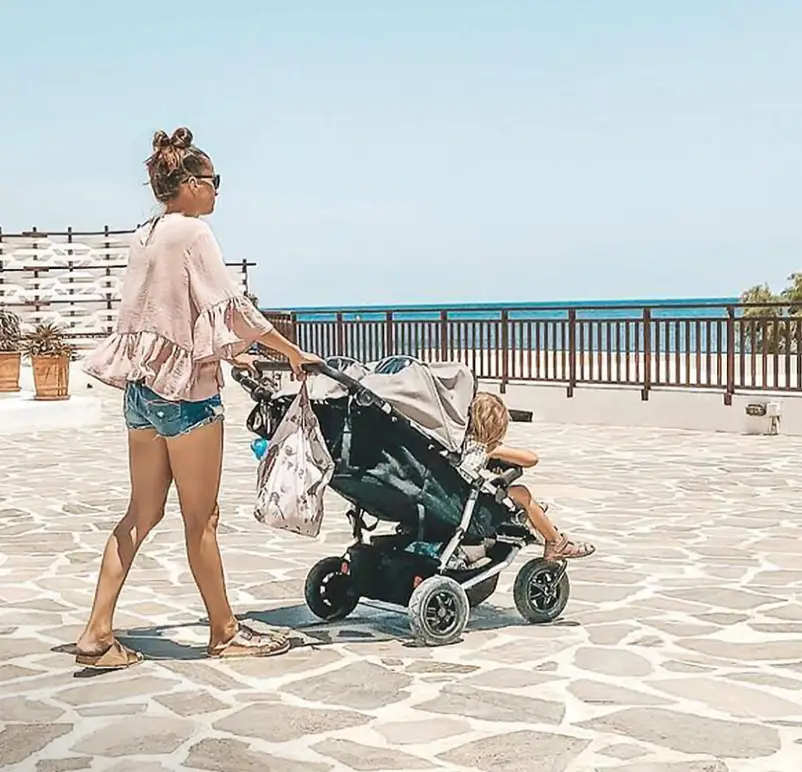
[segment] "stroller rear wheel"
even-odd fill
[[[467,624],[470,611],[468,599],[464,590],[454,579],[439,574],[428,578],[419,584],[412,593],[409,603],[408,611],[411,629],[417,639],[424,644],[431,646],[447,645],[459,640]]]
[[[513,590],[515,604],[520,614],[529,622],[533,624],[551,622],[559,617],[567,604],[570,591],[570,585],[564,564],[546,561],[542,558],[537,558],[530,561],[523,566],[516,577]]]
[[[305,584],[305,600],[311,612],[324,621],[337,621],[345,618],[352,612],[359,602],[359,597],[355,589],[353,580],[349,575],[342,573],[342,565],[343,561],[341,557],[331,556],[321,560],[312,567],[307,576]]]

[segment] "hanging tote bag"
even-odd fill
[[[324,493],[334,471],[334,464],[321,433],[317,419],[312,409],[305,381],[298,394],[276,430],[258,469],[258,488],[255,516],[257,520],[272,527],[315,538],[319,533],[323,517]]]

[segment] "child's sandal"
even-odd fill
[[[577,559],[587,557],[591,555],[596,551],[595,546],[588,543],[575,543],[569,540],[566,536],[562,536],[559,541],[550,541],[546,543],[544,555],[544,559],[550,562],[571,559]]]

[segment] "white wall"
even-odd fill
[[[103,417],[101,401],[92,390],[87,389],[88,378],[80,370],[78,363],[72,363],[70,370],[69,400],[59,401],[35,401],[34,396],[34,389],[32,368],[24,361],[21,371],[20,383],[22,392],[0,395],[0,435],[13,434],[30,434],[34,432],[80,428],[85,428],[99,423]]]
[[[779,402],[781,413],[779,432],[786,435],[802,436],[802,395],[780,395],[768,393],[734,394],[731,406],[725,405],[723,393],[715,391],[681,389],[673,390],[651,390],[648,401],[642,401],[640,389],[619,387],[579,386],[575,388],[573,397],[567,398],[565,386],[538,384],[509,384],[504,397],[508,407],[533,411],[536,420],[559,423],[591,424],[617,426],[643,426],[738,433],[751,432],[767,432],[770,420],[750,418],[745,413],[745,406],[754,402]],[[499,394],[498,382],[482,381],[479,388]]]

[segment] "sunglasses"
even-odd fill
[[[214,175],[194,175],[195,179],[202,180],[209,180],[215,191],[219,190],[220,184],[220,174],[216,174]]]

